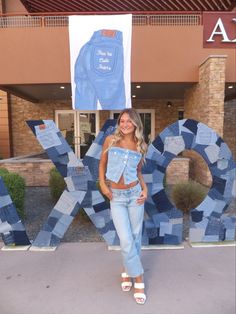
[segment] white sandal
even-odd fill
[[[125,281],[121,282],[121,287],[124,292],[127,292],[131,290],[132,285],[132,281]],[[122,274],[121,272],[121,277],[124,278],[130,278],[127,273],[123,272]]]
[[[144,305],[142,304],[144,304],[146,300],[146,296],[145,293],[141,292],[143,293],[134,293],[134,296],[136,303]],[[134,284],[134,288],[137,289],[144,289],[145,287],[144,283],[139,283],[135,282]]]

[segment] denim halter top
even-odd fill
[[[111,147],[108,151],[108,158],[106,176],[107,179],[112,181],[116,183],[118,183],[122,175],[123,175],[125,184],[129,184],[134,181],[138,180],[137,173],[137,167],[142,157],[142,154],[138,152],[131,150],[123,148],[117,147]]]

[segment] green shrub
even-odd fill
[[[25,218],[24,206],[25,194],[25,180],[19,174],[15,173],[11,173],[6,169],[4,168],[0,168],[0,175],[2,178],[10,195],[19,215],[21,219]]]
[[[63,178],[59,172],[58,172],[56,168],[52,168],[50,171],[50,176],[49,181],[50,191],[52,198],[56,201],[59,199],[66,186],[66,184]]]
[[[66,184],[63,177],[61,175],[56,168],[52,168],[50,171],[49,185],[50,187],[50,193],[54,201],[58,201],[61,195],[66,187]],[[76,219],[74,219],[74,223],[78,222],[77,221],[77,219],[81,219],[82,218],[85,220],[89,220],[89,219],[84,209],[80,209],[76,217]]]
[[[4,177],[2,176],[10,173],[9,172],[6,168],[0,168],[0,176]]]
[[[171,198],[176,207],[186,213],[190,211],[193,208],[195,208],[202,202],[206,195],[208,191],[208,189],[204,187],[200,184],[194,181],[190,181],[186,183],[179,183],[173,186],[171,193]]]

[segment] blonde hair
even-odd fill
[[[128,114],[131,121],[134,125],[135,126],[134,139],[137,144],[137,151],[141,153],[144,156],[146,152],[147,148],[147,146],[144,140],[143,131],[143,125],[139,114],[135,109],[131,108],[127,109],[125,109],[120,112],[117,122],[117,126],[110,144],[108,148],[108,149],[112,146],[119,142],[122,139],[123,135],[119,128],[120,120],[123,114],[126,113]]]

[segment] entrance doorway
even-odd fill
[[[99,131],[99,117],[98,112],[88,111],[66,110],[56,110],[55,115],[55,119],[57,127],[58,127],[78,158],[83,158]]]

